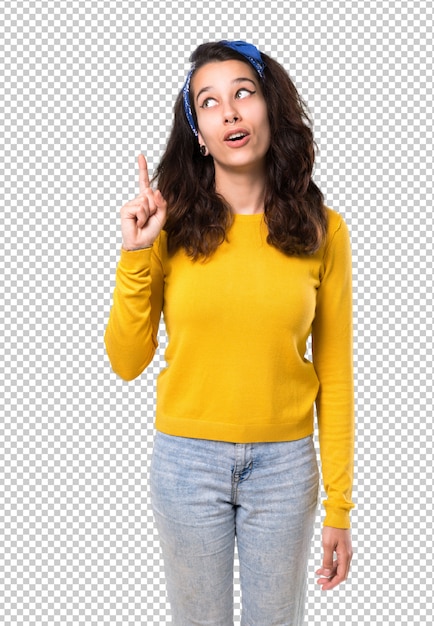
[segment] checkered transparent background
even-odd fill
[[[351,578],[343,587],[325,595],[316,588],[313,572],[321,557],[319,512],[310,564],[306,624],[432,625],[433,536],[433,326],[433,200],[433,19],[431,2],[243,1],[151,2],[119,1],[3,1],[0,10],[1,297],[0,456],[0,623],[7,625],[170,624],[161,560],[147,494],[147,472],[152,448],[155,377],[162,366],[165,338],[149,372],[130,384],[120,381],[111,371],[103,345],[121,239],[118,216],[120,206],[137,193],[136,155],[143,150],[153,168],[159,160],[170,125],[173,100],[182,84],[191,51],[202,41],[224,38],[248,38],[285,65],[311,108],[320,151],[315,175],[330,205],[344,215],[351,230],[354,260],[355,356],[358,428],[353,526],[355,554]],[[239,589],[236,585],[236,616],[240,611]]]

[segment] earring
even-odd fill
[[[207,156],[207,153],[208,155],[207,149],[205,145],[201,145],[200,148],[200,152],[202,156]]]

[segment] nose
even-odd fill
[[[224,124],[232,124],[240,120],[240,114],[235,105],[234,100],[228,100],[225,104],[223,112],[224,118]]]

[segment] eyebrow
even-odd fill
[[[232,83],[230,84],[237,84],[242,82],[247,81],[253,84],[256,89],[256,84],[251,78],[245,77],[239,77],[230,82]],[[213,89],[213,87],[211,86],[206,86],[201,89],[198,93],[196,97],[196,101],[198,101],[199,97],[202,93],[207,92]]]

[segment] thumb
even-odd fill
[[[167,202],[163,197],[160,191],[157,189],[154,195],[154,200],[156,208],[156,217],[163,228],[166,220],[167,212]]]
[[[164,209],[164,211],[167,207],[167,203],[165,199],[163,197],[159,189],[158,188],[155,192],[154,197],[155,202],[158,207]]]
[[[316,572],[325,576],[329,576],[333,573],[334,563],[333,559],[334,553],[334,545],[329,539],[326,533],[327,532],[323,532],[323,555],[322,564],[321,568]]]
[[[322,573],[326,575],[331,574],[333,570],[333,552],[329,552],[329,551],[325,549],[321,568]]]

